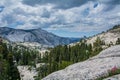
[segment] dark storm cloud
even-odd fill
[[[87,1],[91,1],[89,0],[23,0],[23,3],[28,5],[35,6],[35,5],[39,5],[50,4],[48,3],[56,5],[56,8],[67,9],[68,8],[77,7],[87,2]]]
[[[4,6],[0,6],[0,12],[2,12],[4,8]]]
[[[89,1],[96,1],[100,2],[104,4],[112,5],[112,7],[117,6],[115,5],[120,4],[120,0],[23,0],[23,3],[29,5],[33,6],[37,5],[41,5],[50,4],[48,3],[52,4],[57,5],[54,7],[62,9],[66,9],[74,7],[76,7],[80,6]]]
[[[100,2],[107,5],[107,6],[104,10],[104,11],[108,11],[113,9],[114,8],[118,5],[120,4],[120,0],[99,0],[99,2]]]
[[[120,4],[120,0],[98,0],[101,1],[106,4],[112,5],[116,5]]]

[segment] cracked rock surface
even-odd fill
[[[57,71],[53,73],[42,79],[43,80],[95,80],[96,78],[104,76],[108,74],[108,70],[110,70],[115,67],[120,68],[120,45],[116,45],[118,46],[113,46],[109,48],[104,50],[99,54],[98,55],[87,60],[82,62],[76,63],[65,68],[65,69]],[[116,79],[111,79],[114,80]]]

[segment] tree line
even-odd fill
[[[0,80],[20,80],[20,76],[19,71],[18,72],[17,66],[21,65],[25,65],[36,66],[36,63],[39,63],[41,58],[41,56],[36,50],[30,49],[26,47],[22,46],[9,43],[5,44],[7,43],[3,43],[2,38],[0,38]]]
[[[20,80],[20,75],[17,68],[18,65],[30,65],[35,67],[37,63],[45,63],[45,65],[43,65],[38,68],[37,67],[38,74],[39,75],[35,77],[35,80],[39,80],[53,72],[59,70],[63,69],[69,65],[73,64],[74,63],[80,62],[90,58],[91,57],[96,55],[101,51],[103,50],[102,46],[105,45],[105,42],[98,37],[97,37],[96,41],[92,44],[87,44],[86,40],[84,39],[79,42],[79,44],[74,45],[76,46],[66,45],[60,45],[53,48],[49,49],[50,51],[49,52],[45,52],[45,53],[41,58],[41,54],[35,50],[33,49],[29,49],[23,46],[21,46],[10,44],[2,43],[1,39],[0,42],[0,80]],[[116,44],[120,44],[120,38],[118,38],[116,42]],[[111,43],[109,46],[112,45]]]
[[[36,76],[36,80],[39,80],[51,73],[55,71],[57,71],[63,69],[69,65],[75,63],[83,61],[90,58],[91,57],[92,57],[96,55],[104,49],[101,47],[106,45],[105,42],[106,41],[101,40],[98,36],[93,44],[89,44],[85,41],[87,40],[81,40],[78,45],[77,43],[75,46],[65,45],[61,45],[57,46],[54,48],[49,51],[51,52],[46,52],[41,60],[43,62],[47,64],[45,65],[44,65],[38,68],[39,73],[37,77]],[[116,45],[120,44],[120,38],[118,38],[115,45]],[[107,45],[109,47],[114,44],[109,43],[111,44]]]
[[[42,60],[42,61],[46,63],[46,65],[44,65],[38,68],[39,73],[37,78],[36,79],[36,80],[40,80],[42,78],[55,71],[63,69],[69,65],[75,63],[83,61],[90,58],[91,57],[96,55],[101,51],[103,50],[102,45],[103,45],[106,43],[103,41],[98,37],[94,43],[93,42],[93,46],[92,44],[87,44],[86,40],[81,40],[80,43],[74,46],[66,45],[61,45],[57,46],[54,48],[49,51],[51,52],[46,52],[43,57]]]

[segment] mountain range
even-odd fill
[[[91,57],[88,59],[84,61],[80,62],[70,65],[64,69],[54,72],[50,74],[41,80],[99,80],[96,78],[106,77],[104,78],[109,77],[111,76],[108,76],[110,70],[114,69],[115,66],[118,69],[120,69],[120,62],[119,64],[120,58],[120,45],[116,45],[116,40],[120,38],[120,25],[117,25],[105,32],[103,32],[99,34],[93,36],[85,39],[85,40],[87,43],[88,44],[93,44],[96,40],[98,37],[103,41],[106,43],[103,45],[102,46],[104,50],[97,55],[93,57]],[[28,67],[24,66],[19,66],[18,68],[20,72],[20,74],[24,75],[23,80],[31,79],[34,80],[34,76],[36,76],[36,73],[35,75],[34,70],[30,71],[29,72]],[[75,46],[79,44],[80,44],[80,42],[69,44],[71,46]],[[114,78],[110,78],[110,79],[111,80],[119,80],[120,78],[118,79],[119,78],[112,79]],[[105,80],[109,80],[109,79],[104,79]],[[112,43],[112,45],[108,45],[110,44]],[[120,77],[120,73],[118,76]],[[98,79],[101,80],[102,80],[102,79]],[[105,47],[106,46],[108,47]],[[111,46],[113,47],[110,47]],[[109,47],[111,48],[108,48]],[[109,49],[106,49],[107,48]]]
[[[11,42],[36,42],[40,44],[52,46],[63,45],[63,44],[67,44],[79,41],[79,39],[77,38],[67,38],[58,36],[54,34],[41,29],[42,28],[34,29],[26,30],[20,29],[16,29],[5,27],[0,27],[0,36],[1,36]]]

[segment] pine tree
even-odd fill
[[[12,50],[8,50],[7,45],[4,43],[3,42],[0,46],[0,80],[20,80],[20,76],[17,68],[14,64],[13,61],[13,54],[9,52],[12,52]]]
[[[117,45],[120,44],[120,38],[118,38],[116,42]]]

